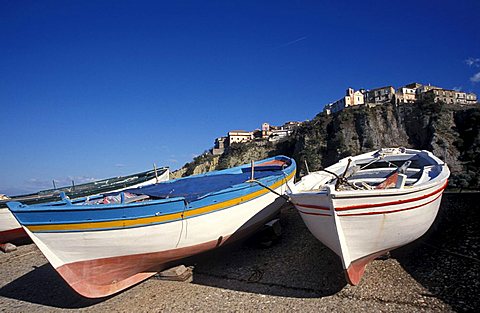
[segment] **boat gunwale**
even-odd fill
[[[127,182],[136,181],[140,184],[149,181],[156,177],[155,170],[148,170],[146,171],[123,176],[112,177],[72,186],[64,186],[54,189],[50,189],[42,190],[36,193],[13,196],[9,199],[5,200],[0,200],[0,204],[1,208],[6,207],[6,203],[10,202],[41,201],[39,204],[34,202],[29,205],[40,205],[57,201],[48,201],[49,198],[59,198],[62,191],[67,194],[84,193],[89,191],[88,186],[92,186],[91,192],[95,192],[95,189],[110,188],[114,190]],[[168,167],[157,168],[157,172],[159,176],[163,175],[168,169]],[[75,199],[85,198],[82,196]],[[45,200],[48,202],[43,202]],[[69,189],[73,188],[73,190]],[[105,193],[110,191],[106,191]]]
[[[184,197],[176,197],[160,199],[153,199],[141,202],[123,203],[97,204],[69,204],[62,201],[52,202],[44,204],[25,205],[18,201],[9,201],[9,203],[18,203],[22,205],[13,209],[9,208],[12,212],[19,213],[33,212],[70,211],[104,210],[111,210],[134,207],[137,206],[147,206],[172,202],[183,201],[187,203],[189,208],[194,209],[191,205],[198,201],[212,197],[239,191],[250,188],[256,183],[247,181],[242,183],[233,185],[223,189],[210,193],[208,193],[192,201],[187,202]],[[275,183],[283,179],[288,180],[287,178],[292,174],[292,164],[283,170],[279,170],[277,174],[268,176],[258,179],[259,182],[264,183]],[[83,198],[76,198],[75,203],[81,203],[83,199],[87,200],[87,196]],[[259,186],[260,191],[263,187]],[[96,197],[101,197],[101,195],[97,195]]]
[[[239,204],[251,201],[259,198],[270,192],[259,185],[255,190],[247,194],[229,198],[219,202],[211,203],[197,207],[185,206],[183,210],[178,210],[167,212],[157,215],[147,215],[113,219],[76,221],[42,222],[36,222],[20,223],[26,228],[33,232],[45,233],[52,232],[81,232],[100,231],[124,229],[139,227],[144,227],[173,222],[180,220],[187,219],[224,210],[235,206]],[[291,163],[286,169],[280,170],[277,175],[268,176],[263,178],[272,181],[271,188],[275,189],[287,184],[289,180],[293,179],[296,172],[296,164],[294,160],[290,158]],[[141,206],[145,206],[145,203],[153,202],[156,200],[126,204],[116,204],[96,205],[95,210],[131,208],[132,205]],[[35,208],[35,212],[50,212],[71,211],[82,205],[64,205],[41,209],[40,207]],[[181,201],[187,203],[183,197],[175,197],[177,198],[161,199],[156,202],[149,205],[162,204]],[[226,188],[223,193],[230,193],[239,191],[248,188],[252,188],[252,182],[239,184],[240,185],[245,185],[238,189]],[[28,213],[33,211],[27,208],[23,209],[11,209],[12,212],[19,213]],[[103,225],[110,225],[112,227],[93,227]],[[146,221],[146,219],[158,219],[158,221]],[[143,219],[146,223],[134,223]],[[69,224],[71,226],[77,225],[77,227],[68,229]],[[94,210],[91,206],[88,209]],[[131,225],[125,225],[126,222]],[[210,207],[215,207],[207,210]],[[172,217],[170,220],[168,216]]]
[[[430,164],[424,166],[419,170],[423,173],[426,167],[440,167],[441,169],[438,174],[434,179],[418,184],[414,184],[404,188],[375,189],[365,190],[335,190],[335,184],[331,183],[325,183],[322,187],[322,189],[301,190],[293,194],[302,194],[306,195],[311,194],[325,195],[335,199],[360,198],[376,196],[391,196],[406,195],[428,189],[440,185],[444,181],[448,181],[450,171],[446,163],[427,150],[406,149],[404,153],[391,155],[398,156],[404,155],[413,156],[427,160]],[[328,170],[333,171],[334,168],[343,172],[347,164],[351,161],[355,161],[361,159],[366,161],[375,159],[374,155],[382,149],[351,157],[347,157],[340,160],[336,163],[326,168]],[[322,171],[316,171],[305,176],[311,175]],[[335,177],[330,174],[333,179]],[[300,180],[297,184],[301,182]]]

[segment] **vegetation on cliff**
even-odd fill
[[[328,115],[321,113],[310,121],[305,122],[288,138],[280,142],[274,143],[263,141],[255,141],[244,144],[232,144],[220,158],[205,154],[185,166],[181,175],[185,176],[198,173],[199,165],[202,171],[226,168],[275,155],[282,154],[292,157],[297,161],[299,176],[306,174],[306,162],[311,172],[326,167],[349,155],[354,155],[383,147],[396,147],[401,146],[432,151],[436,155],[447,162],[452,172],[450,187],[480,189],[480,176],[477,170],[480,164],[480,108],[470,106],[450,105],[442,103],[418,102],[413,104],[392,105],[388,104],[372,107],[362,106],[349,108],[337,114]]]

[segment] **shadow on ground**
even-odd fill
[[[194,284],[216,287],[246,292],[289,297],[315,298],[337,294],[346,284],[340,260],[334,254],[311,235],[293,207],[288,205],[282,208],[281,216],[282,234],[278,241],[269,247],[260,247],[257,240],[253,239],[246,242],[234,244],[180,262],[186,265],[194,265]],[[81,296],[72,290],[51,266],[47,263],[32,270],[15,280],[0,288],[0,296],[27,302],[39,304],[51,307],[70,309],[88,307],[104,301],[109,298],[93,299],[88,299]]]
[[[406,271],[419,283],[431,293],[426,295],[438,298],[452,307],[455,311],[478,311],[480,307],[480,276],[480,265],[478,257],[480,250],[480,193],[466,193],[464,194],[444,194],[440,211],[434,224],[424,237],[411,244],[396,250],[392,254]]]
[[[480,247],[479,233],[480,215],[480,194],[445,194],[438,217],[433,226],[425,236],[411,244],[392,252],[392,256],[396,261],[388,260],[384,263],[377,261],[368,267],[366,275],[359,286],[347,288],[339,258],[312,236],[293,207],[285,206],[281,213],[282,235],[277,243],[267,248],[261,248],[255,244],[238,244],[188,260],[184,265],[195,265],[193,283],[201,285],[251,293],[296,298],[317,298],[343,293],[343,297],[363,299],[379,299],[383,301],[396,303],[405,299],[412,303],[420,296],[436,298],[447,304],[456,311],[478,311],[480,304],[478,294],[480,294],[480,266],[478,258]],[[106,299],[87,299],[80,296],[70,289],[49,264],[44,264],[0,288],[0,296],[52,307],[71,309],[86,307],[105,301]],[[394,284],[396,280],[407,284],[399,288]],[[417,283],[408,285],[410,276],[414,278]],[[425,288],[415,289],[418,283]],[[408,298],[403,297],[403,293],[410,293]]]
[[[195,264],[193,283],[246,292],[287,297],[319,297],[332,295],[340,291],[346,284],[339,258],[312,236],[293,207],[288,205],[282,208],[281,215],[282,235],[278,242],[267,248],[262,248],[255,244],[255,240],[250,240],[240,246],[232,246],[203,255]]]
[[[45,264],[39,267],[36,267],[31,271],[6,285],[0,289],[0,296],[37,304],[53,307],[70,309],[86,307],[96,304],[105,300],[107,298],[97,299],[88,299],[79,295],[71,289],[55,271],[50,264]]]

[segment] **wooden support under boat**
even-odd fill
[[[17,250],[17,247],[14,245],[10,243],[2,243],[4,244],[0,244],[0,250],[5,253],[7,253],[12,252]]]
[[[192,282],[193,280],[193,267],[187,267],[184,265],[179,265],[174,267],[164,270],[157,274],[153,276],[155,278],[161,280],[173,281],[188,282]]]

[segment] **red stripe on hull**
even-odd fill
[[[400,209],[387,211],[371,212],[358,213],[348,214],[338,214],[338,216],[359,216],[370,215],[387,214],[405,211],[419,208],[429,204],[435,201],[443,195],[441,194],[429,202],[423,204],[411,207]]]
[[[24,230],[23,228],[14,228],[16,229],[12,229],[0,232],[0,244],[5,243],[9,243],[27,239],[29,238],[27,234]]]
[[[375,204],[365,204],[357,205],[342,207],[335,208],[335,211],[344,211],[351,210],[364,209],[378,207],[394,205],[402,204],[416,201],[424,199],[434,195],[440,192],[441,192],[447,187],[448,181],[442,186],[442,187],[435,191],[429,194],[414,198],[407,199]]]

